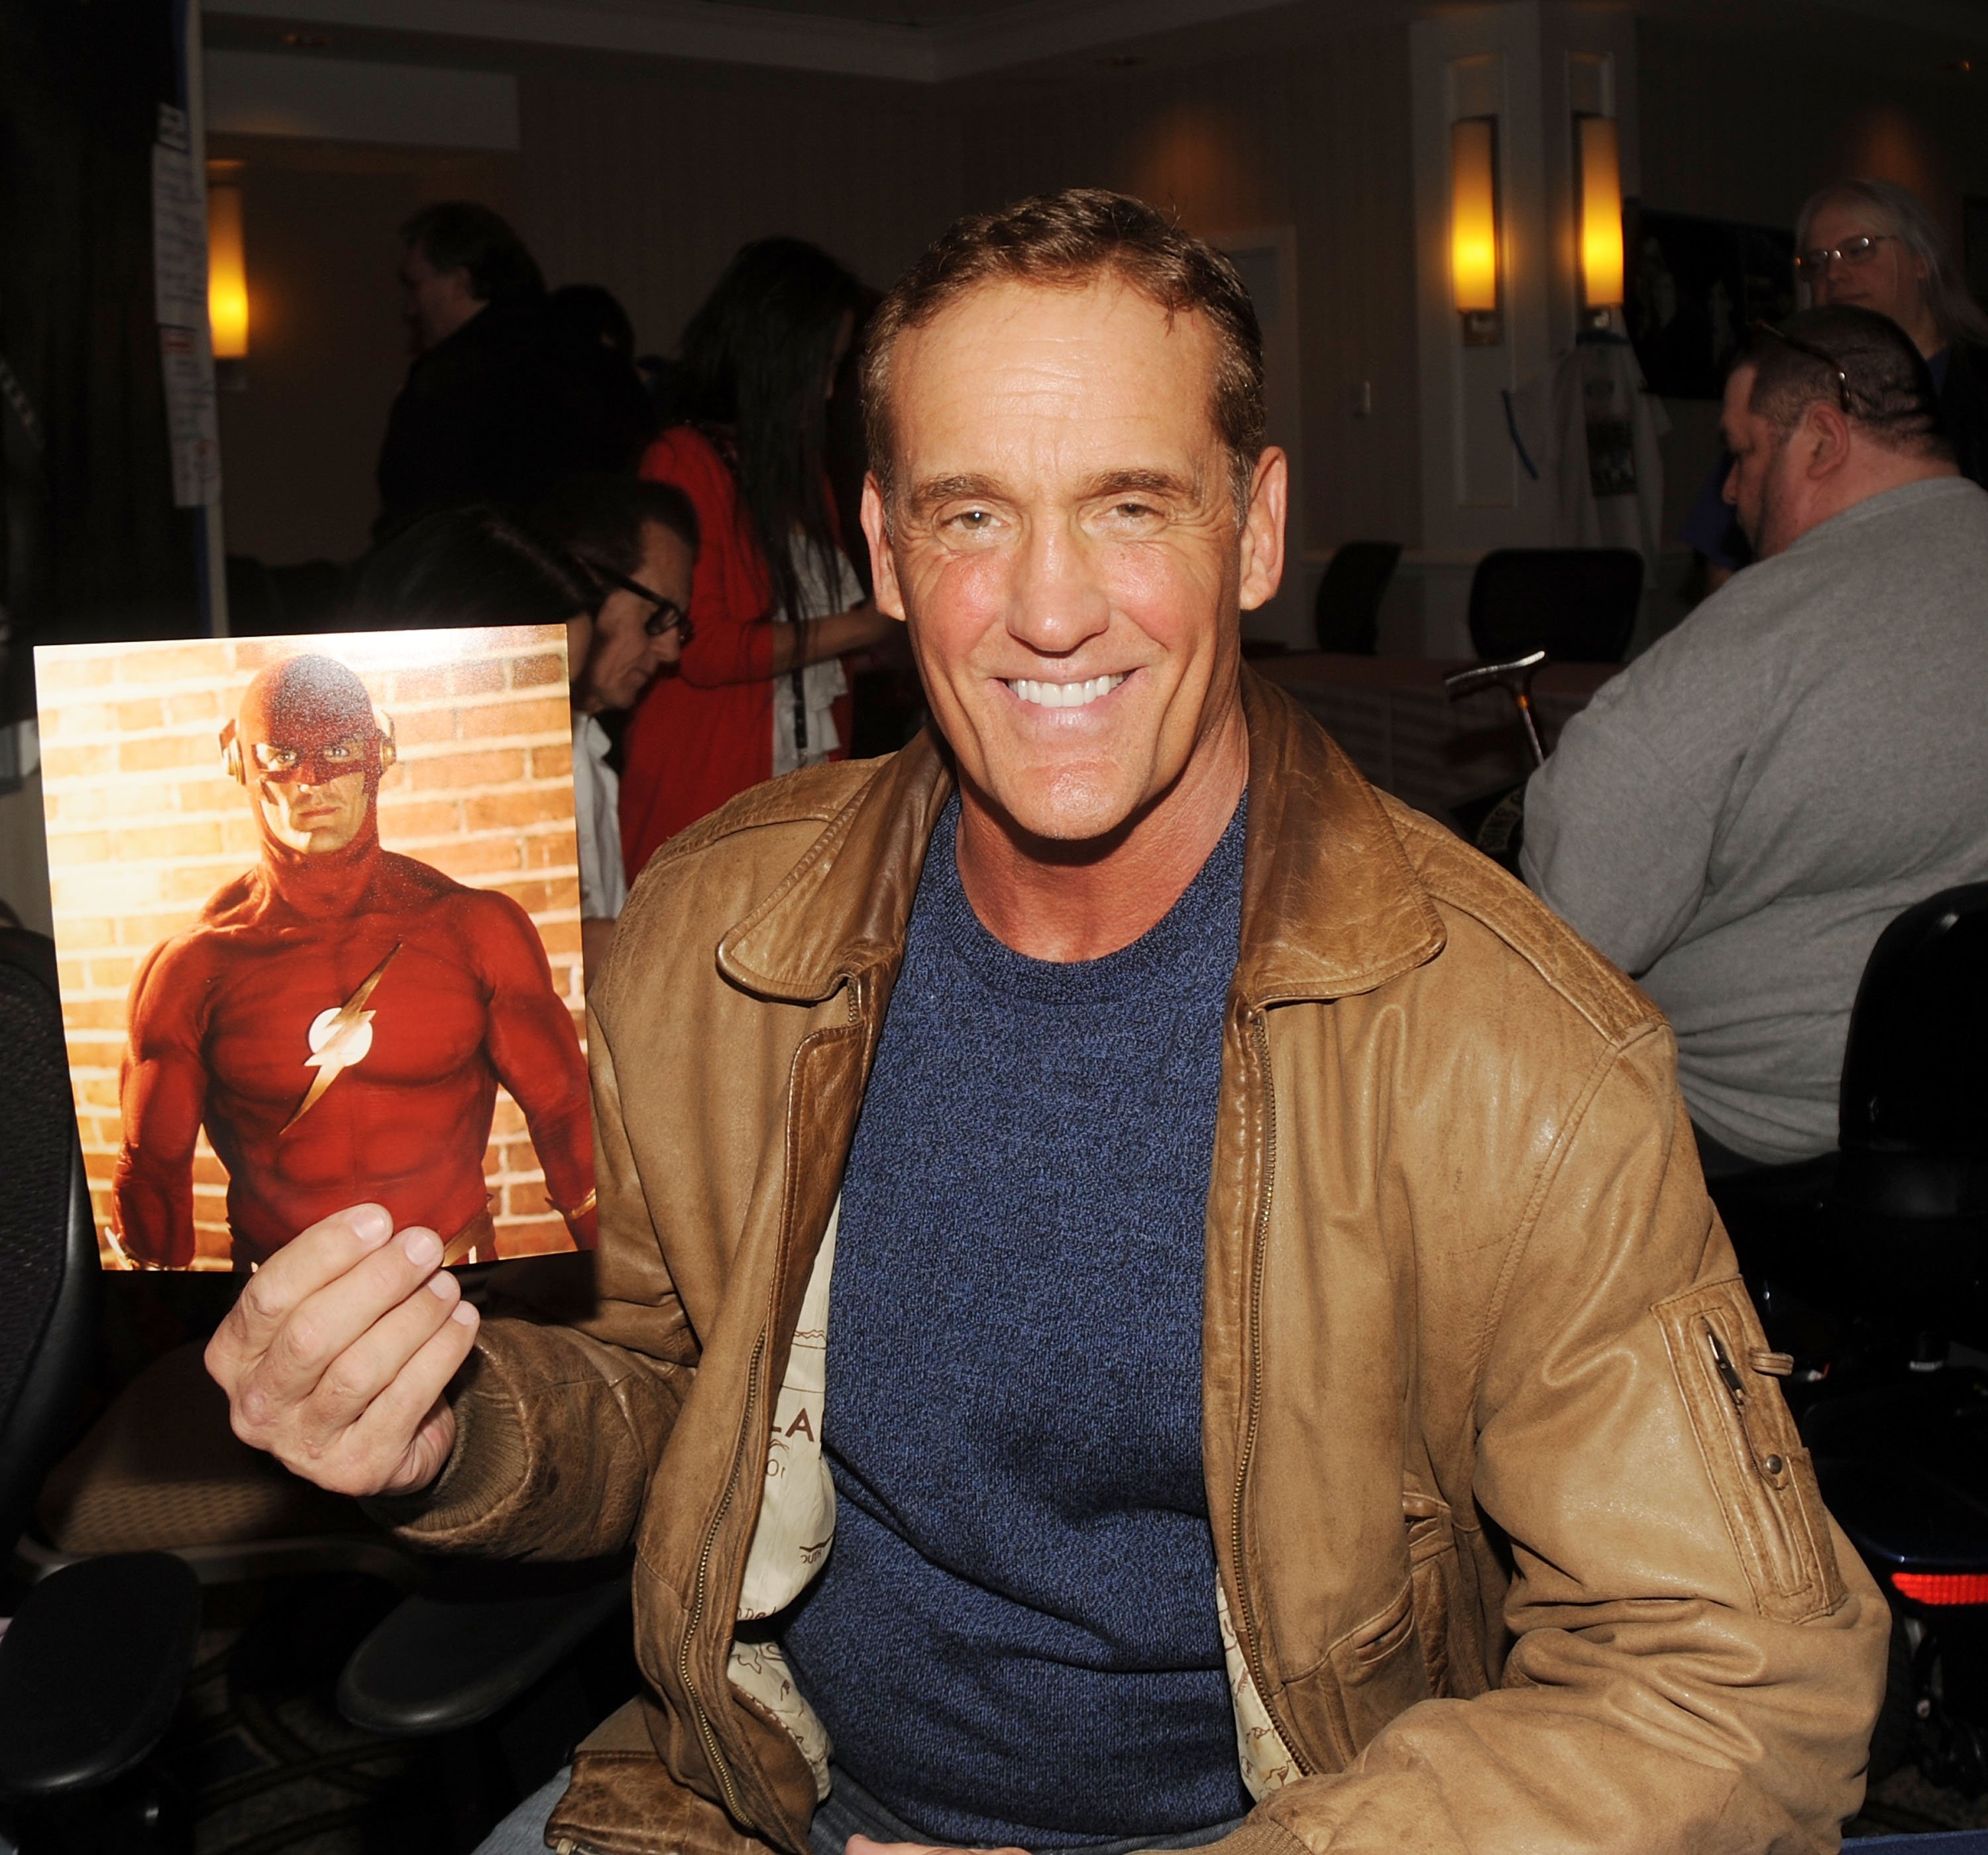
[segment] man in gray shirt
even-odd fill
[[[1725,489],[1759,558],[1624,673],[1605,685],[1527,788],[1522,873],[1535,892],[1638,981],[1669,1017],[1679,1038],[1680,1078],[1710,1175],[1802,1160],[1834,1147],[1838,1087],[1849,1014],[1865,962],[1881,929],[1902,909],[1942,888],[1988,875],[1988,493],[1959,476],[1937,421],[1925,364],[1895,323],[1871,312],[1840,306],[1800,313],[1761,337],[1727,384],[1722,427],[1736,462]]]

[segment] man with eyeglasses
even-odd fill
[[[1882,927],[1907,906],[1946,886],[1988,877],[1988,731],[1980,725],[1988,652],[1981,598],[1988,580],[1988,493],[1961,476],[1938,421],[1929,369],[1907,332],[1871,310],[1832,306],[1761,327],[1726,390],[1723,432],[1735,461],[1723,490],[1758,560],[1600,692],[1527,787],[1522,874],[1540,897],[1638,980],[1665,1010],[1678,1034],[1679,1077],[1709,1176],[1808,1160],[1835,1147],[1838,1083],[1850,1011],[1865,962]]]
[[[1875,311],[1897,323],[1927,361],[1942,428],[1963,476],[1988,482],[1988,317],[1966,286],[1945,231],[1918,197],[1893,181],[1854,179],[1822,189],[1804,204],[1795,223],[1795,280],[1810,306],[1854,306]],[[1711,591],[1754,557],[1722,491],[1732,460],[1723,456],[1682,525],[1682,536],[1709,564]]]
[[[566,481],[536,512],[533,528],[592,581],[602,595],[594,611],[567,621],[573,719],[573,762],[581,887],[583,959],[590,983],[601,969],[627,892],[619,825],[619,778],[610,760],[613,742],[600,718],[631,709],[656,677],[675,664],[694,633],[688,611],[698,539],[698,519],[688,497],[674,486],[612,476],[583,476]]]

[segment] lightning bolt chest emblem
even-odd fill
[[[404,944],[397,941],[384,957],[342,1005],[326,1008],[313,1019],[306,1034],[311,1053],[303,1059],[305,1065],[318,1071],[296,1109],[280,1132],[286,1134],[302,1120],[344,1070],[357,1066],[369,1054],[373,1041],[372,1021],[377,1014],[365,1008],[368,999]]]

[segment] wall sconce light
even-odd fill
[[[1625,293],[1619,130],[1614,119],[1584,114],[1576,120],[1579,210],[1579,243],[1584,306],[1591,310],[1605,310],[1622,303]]]
[[[208,193],[208,303],[211,341],[219,384],[235,386],[245,385],[245,366],[248,349],[248,308],[243,234],[242,194],[238,178],[240,162],[210,163]]]
[[[1493,116],[1466,118],[1452,124],[1451,250],[1455,305],[1462,319],[1463,342],[1466,346],[1495,345],[1502,340],[1497,165],[1497,119]]]

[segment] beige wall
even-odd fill
[[[877,287],[885,287],[955,213],[958,189],[957,114],[944,93],[914,85],[695,64],[652,63],[620,74],[522,74],[519,228],[553,284],[594,282],[610,287],[628,308],[644,349],[668,351],[735,249],[752,239],[783,233],[812,239]]]
[[[1415,542],[1419,524],[1408,48],[1405,28],[1324,39],[1290,55],[1055,84],[988,80],[975,88],[965,111],[966,206],[982,208],[1026,193],[1079,183],[1119,188],[1177,210],[1188,228],[1208,235],[1286,225],[1293,228],[1300,310],[1304,484],[1301,544],[1322,550],[1357,537]],[[1352,398],[1361,381],[1371,383],[1372,413],[1355,417]]]
[[[1665,209],[1765,224],[1787,224],[1807,194],[1830,179],[1866,174],[1895,180],[1922,194],[1958,232],[1960,195],[1988,192],[1988,117],[1980,76],[1940,71],[1929,57],[1908,66],[1891,58],[1860,56],[1856,40],[1837,37],[1809,46],[1645,19],[1638,32],[1643,191],[1647,203]]]
[[[932,87],[681,62],[518,59],[522,152],[486,157],[230,138],[213,151],[246,157],[248,249],[258,323],[248,391],[223,399],[228,545],[274,562],[357,552],[373,512],[372,465],[406,355],[391,278],[394,226],[420,200],[467,193],[512,212],[553,283],[601,282],[627,304],[644,347],[667,351],[730,253],[746,239],[784,232],[813,239],[881,286],[957,212],[1070,183],[1119,186],[1175,208],[1191,228],[1211,234],[1291,227],[1297,264],[1305,499],[1300,540],[1315,552],[1356,537],[1420,539],[1407,29],[1375,26],[1228,60],[1006,75]],[[1783,222],[1818,178],[1850,171],[1880,171],[1921,187],[1956,221],[1963,192],[1988,193],[1988,112],[1977,107],[1978,80],[1867,56],[1841,27],[1820,51],[1701,26],[1645,20],[1638,35],[1644,199],[1653,207],[1769,223]],[[1679,405],[1668,456],[1671,532],[1716,452],[1713,408]],[[1361,383],[1371,386],[1371,415],[1353,411]]]
[[[278,564],[320,558],[347,561],[363,550],[377,506],[374,472],[390,403],[404,374],[409,353],[395,273],[401,252],[394,230],[423,201],[466,195],[513,211],[516,157],[236,136],[211,137],[209,156],[240,161],[251,311],[250,350],[244,388],[219,395],[225,520],[228,550]]]
[[[881,287],[959,211],[1072,183],[1119,186],[1176,208],[1191,228],[1207,233],[1293,228],[1301,316],[1307,545],[1319,549],[1359,534],[1413,541],[1417,506],[1406,40],[1398,30],[1324,42],[1298,52],[1180,69],[1097,72],[1086,79],[1008,78],[928,86],[656,61],[618,69],[520,69],[521,153],[481,157],[225,137],[210,151],[245,160],[247,239],[256,323],[248,389],[222,405],[228,548],[275,563],[358,553],[374,509],[372,472],[387,409],[407,363],[392,277],[394,226],[421,201],[464,192],[510,212],[553,283],[603,283],[627,304],[644,347],[667,351],[732,252],[748,239],[783,232],[813,239]],[[1372,416],[1349,410],[1360,382],[1371,382]]]

